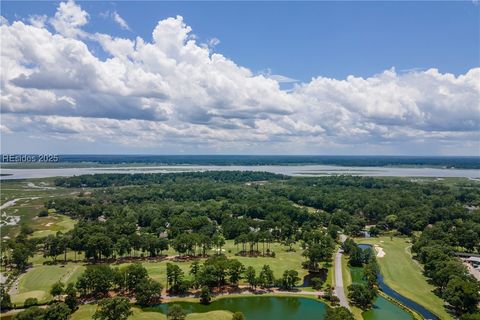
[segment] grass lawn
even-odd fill
[[[216,310],[218,311],[213,311],[205,313],[193,313],[188,315],[186,319],[189,320],[231,320],[232,318],[232,313],[228,311],[220,310]]]
[[[160,262],[143,262],[142,265],[148,270],[148,275],[153,279],[161,283],[165,289],[166,285],[166,267],[167,261],[162,261]],[[173,262],[176,264],[184,271],[186,278],[190,279],[188,274],[190,267],[191,262]],[[129,264],[123,264],[119,266],[121,267],[125,266]]]
[[[33,257],[29,259],[29,261],[35,268],[35,266],[49,264],[53,262],[53,259],[50,257],[44,257],[42,253],[41,252],[37,252]],[[76,253],[73,251],[69,250],[68,252],[67,250],[67,262],[72,263],[77,263],[81,264],[86,262],[81,260],[85,259],[84,258],[84,253]],[[61,254],[57,256],[57,262],[62,263],[64,260],[64,254]]]
[[[232,313],[228,311],[219,310],[203,313],[193,313],[187,315],[186,320],[231,320],[232,316]],[[165,320],[167,319],[165,315],[158,312],[154,312],[144,311],[140,308],[132,307],[133,315],[129,317],[129,320]],[[92,319],[92,317],[96,310],[97,305],[83,305],[71,316],[70,320],[88,320]]]
[[[268,257],[250,257],[234,256],[237,251],[237,247],[232,240],[227,240],[222,252],[230,259],[237,259],[247,267],[252,266],[254,267],[258,275],[263,265],[268,264],[274,273],[274,276],[280,278],[285,270],[290,269],[297,270],[301,279],[307,274],[307,270],[303,269],[301,264],[304,259],[301,255],[302,250],[297,243],[294,247],[296,251],[292,252],[287,251],[287,247],[277,243],[271,244],[271,248],[276,254],[276,258]],[[160,262],[142,262],[143,266],[147,269],[149,276],[166,286],[166,261],[162,261]],[[184,271],[187,278],[192,261],[187,262],[171,262],[178,265]],[[329,274],[327,277],[327,283],[332,283],[333,279],[331,274],[332,266],[329,269]],[[166,254],[175,255],[173,251],[169,250]],[[262,244],[259,245],[259,250],[262,251]],[[201,263],[205,259],[200,259]],[[209,254],[214,253],[211,250]]]
[[[350,267],[350,271],[351,279],[352,283],[358,283],[362,284],[366,282],[364,278],[363,277],[363,267]]]
[[[50,288],[55,282],[60,281],[68,283],[76,280],[80,274],[84,271],[85,267],[81,261],[77,263],[73,262],[74,258],[74,253],[69,251],[67,255],[69,262],[65,265],[48,265],[43,263],[46,261],[51,261],[51,258],[45,258],[41,255],[37,254],[30,260],[33,264],[33,267],[20,276],[18,288],[17,292],[12,295],[12,302],[18,305],[22,305],[25,299],[29,297],[35,297],[41,302],[45,302],[51,299],[49,292]],[[297,243],[294,247],[297,251],[289,252],[286,247],[279,244],[272,244],[271,248],[276,254],[276,258],[266,257],[245,257],[235,256],[237,249],[232,241],[227,241],[224,252],[228,258],[233,258],[237,259],[247,266],[253,266],[256,270],[258,274],[264,264],[268,264],[274,272],[274,276],[280,278],[285,270],[290,269],[298,270],[300,279],[307,274],[306,270],[302,268],[301,263],[304,259],[301,255],[302,250]],[[148,272],[149,276],[166,286],[166,261],[159,262],[142,262]],[[176,262],[185,273],[186,278],[189,278],[189,271],[192,261],[187,262]],[[333,267],[329,267],[329,272],[326,283],[333,283]],[[63,261],[63,255],[58,255],[58,261]],[[83,255],[77,255],[77,259],[82,259]],[[175,254],[170,249],[168,254]],[[258,249],[262,250],[261,243]],[[70,224],[69,220],[63,222]],[[114,268],[119,265],[113,265]],[[119,267],[127,265],[124,264]]]
[[[32,226],[34,233],[29,237],[36,238],[45,237],[49,235],[55,235],[59,231],[64,233],[74,228],[76,221],[65,215],[58,214],[54,213],[46,217],[39,217],[34,220],[34,224]]]
[[[348,286],[352,284],[352,278],[348,264],[348,258],[344,255],[342,255],[342,276],[345,294],[348,298]],[[351,310],[354,315],[355,319],[361,320],[363,319],[362,314],[362,310],[356,307],[350,305]]]
[[[24,274],[20,276],[17,293],[12,296],[12,302],[18,305],[22,305],[25,299],[29,297],[34,297],[38,299],[40,303],[45,302],[51,299],[49,292],[51,287],[55,282],[60,281],[67,283],[75,281],[85,268],[83,265],[79,264],[70,263],[64,266],[58,265],[37,265],[35,266]]]
[[[378,237],[380,238],[356,239],[357,243],[379,244],[384,250],[386,254],[383,258],[377,258],[383,276],[385,281],[390,287],[406,297],[420,304],[436,314],[442,319],[453,319],[445,310],[443,306],[443,300],[438,297],[432,292],[434,287],[427,283],[426,279],[423,275],[421,266],[411,258],[409,239],[396,237],[390,240],[390,237]]]
[[[267,257],[248,257],[234,256],[238,249],[234,244],[233,240],[227,240],[225,247],[225,252],[228,258],[237,259],[246,266],[250,266],[254,267],[258,275],[263,265],[268,264],[274,273],[275,278],[280,278],[285,270],[293,269],[299,272],[299,276],[302,280],[308,271],[302,268],[302,263],[305,259],[301,255],[303,251],[297,242],[293,247],[294,251],[291,252],[287,251],[287,247],[277,243],[271,244],[270,249],[275,252],[276,256],[275,258]],[[262,245],[260,242],[259,247],[259,251],[262,251]]]
[[[71,315],[70,320],[81,320],[92,319],[93,314],[95,313],[96,309],[96,305],[87,304],[89,305],[82,305]]]
[[[335,285],[334,280],[334,263],[332,260],[332,263],[328,266],[327,270],[328,268],[327,278],[323,287],[324,288],[328,286],[326,285],[331,285],[332,287]]]

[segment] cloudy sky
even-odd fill
[[[379,154],[402,155],[480,155],[480,7],[477,2],[366,2],[362,3],[294,2],[233,3],[225,2],[193,3],[153,2],[24,2],[1,1],[1,153],[85,153],[216,154]]]

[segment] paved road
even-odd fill
[[[335,294],[339,299],[339,301],[340,305],[350,309],[349,307],[348,300],[345,294],[343,283],[342,271],[341,262],[342,254],[342,250],[339,248],[335,256]],[[341,234],[340,239],[342,243],[346,240],[346,236]]]

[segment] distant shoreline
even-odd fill
[[[3,154],[0,158],[0,169],[33,169],[66,168],[144,167],[169,166],[181,167],[192,166],[223,166],[227,167],[234,166],[310,166],[319,165],[345,167],[371,167],[394,168],[424,168],[447,169],[480,169],[480,156],[447,156],[443,157],[437,156],[324,156],[290,155],[269,156],[265,155],[58,155],[58,162],[24,162],[8,163],[3,161]]]
[[[26,179],[60,177],[65,177],[96,174],[160,174],[182,172],[225,171],[245,171],[268,172],[281,175],[304,177],[346,175],[358,176],[381,177],[426,178],[465,178],[473,180],[480,180],[480,170],[474,169],[470,169],[420,167],[368,166],[361,167],[330,165],[309,165],[305,164],[299,165],[188,165],[175,166],[175,165],[154,166],[147,164],[124,166],[120,164],[113,166],[111,165],[81,166],[70,164],[70,166],[50,167],[16,167],[1,168],[1,173],[9,175],[0,177],[2,181],[18,179]]]

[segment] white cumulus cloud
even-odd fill
[[[50,18],[50,22],[57,32],[62,35],[69,37],[75,37],[83,34],[83,30],[82,32],[79,28],[88,23],[89,16],[87,12],[81,9],[82,8],[72,0],[68,0],[68,2],[61,2],[58,7],[54,17]]]
[[[81,28],[89,22],[89,14],[73,1],[61,2],[54,17],[32,16],[27,23],[22,21],[2,22],[1,80],[2,132],[52,133],[52,137],[153,148],[167,145],[184,147],[189,151],[202,146],[207,150],[240,150],[261,152],[265,150],[287,153],[291,150],[304,153],[320,153],[327,148],[342,150],[350,146],[429,143],[450,145],[478,146],[480,123],[480,68],[474,68],[462,75],[443,73],[436,69],[415,69],[398,73],[393,68],[367,78],[350,76],[345,79],[334,79],[318,76],[305,84],[283,75],[272,75],[270,71],[258,74],[209,49],[220,42],[212,37],[207,46],[197,43],[190,26],[179,16],[161,20],[152,31],[152,40],[122,38],[100,33],[90,34]],[[87,39],[98,43],[109,57],[101,59],[88,48]],[[115,12],[109,14],[123,29],[130,29],[125,21]],[[286,82],[295,83],[290,91],[282,90],[280,84]],[[47,29],[47,20],[55,31]]]

